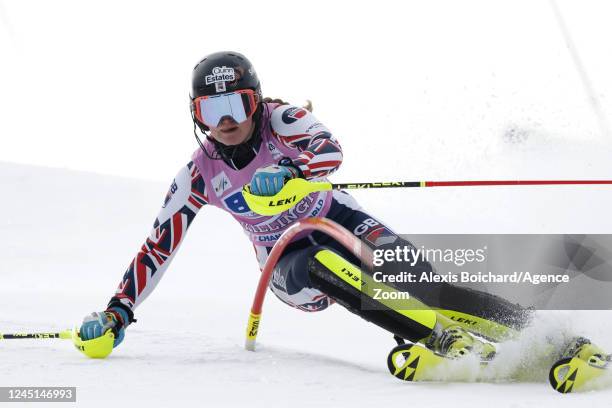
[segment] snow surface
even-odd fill
[[[291,309],[270,295],[265,302],[257,352],[243,350],[244,330],[259,273],[249,243],[231,217],[213,208],[202,209],[169,271],[151,297],[136,311],[138,322],[129,328],[125,341],[107,360],[89,360],[73,349],[68,341],[0,341],[1,386],[78,386],[78,406],[108,406],[109,402],[157,407],[183,402],[205,406],[385,406],[389,403],[420,406],[473,406],[519,407],[542,406],[609,406],[612,391],[600,391],[576,395],[559,395],[546,384],[544,373],[534,368],[527,383],[414,384],[401,382],[387,374],[386,355],[394,343],[388,334],[336,306],[322,313],[310,314]],[[80,172],[0,162],[0,182],[5,192],[0,204],[3,257],[0,276],[0,327],[3,332],[60,330],[79,323],[84,315],[104,307],[130,260],[148,232],[167,189],[167,184]],[[366,207],[402,232],[611,232],[612,191],[603,187],[502,188],[442,189],[385,192],[381,195],[366,191],[356,194]],[[519,160],[521,176],[542,177],[552,165],[556,176],[570,176],[562,165],[579,150],[585,166],[570,173],[576,176],[608,176],[610,151],[596,144],[568,149],[563,143],[501,144],[499,155],[490,157],[496,171]],[[612,350],[609,311],[572,313],[548,312],[545,321],[529,334],[535,339],[505,348],[535,349],[545,336],[567,325]],[[510,357],[501,360],[511,368],[518,364]]]

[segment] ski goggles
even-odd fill
[[[223,94],[204,96],[194,99],[195,111],[195,117],[201,122],[210,127],[218,127],[222,120],[229,118],[239,124],[245,121],[252,116],[256,109],[255,91],[248,89]]]

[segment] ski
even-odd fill
[[[577,338],[569,346],[563,356],[552,365],[549,374],[549,381],[553,389],[561,393],[566,393],[586,391],[605,387],[610,385],[611,381],[601,381],[609,366],[612,359],[612,355],[606,353],[600,348],[584,338]]]
[[[400,380],[413,382],[442,381],[457,381],[462,382],[483,380],[485,370],[493,359],[465,361],[470,357],[450,358],[437,353],[421,344],[405,343],[394,347],[390,352],[387,359],[387,365],[390,373]],[[611,366],[612,355],[608,354],[585,338],[578,337],[572,341],[562,354],[561,358],[552,365],[549,371],[549,381],[553,389],[561,393],[573,393],[612,387],[612,372],[607,369]]]
[[[419,344],[409,343],[405,343],[397,346],[392,349],[388,356],[387,361],[388,368],[391,374],[397,378],[406,381],[430,381],[451,380],[468,381],[472,379],[475,380],[482,369],[486,368],[490,360],[481,360],[475,363],[479,366],[474,369],[474,364],[459,364],[463,359],[455,359],[443,356]]]

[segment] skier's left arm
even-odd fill
[[[310,112],[304,108],[288,105],[283,105],[278,107],[272,112],[271,125],[274,136],[284,145],[300,151],[299,156],[292,161],[294,166],[300,171],[300,176],[306,179],[314,179],[328,176],[339,168],[343,158],[342,151],[340,145],[328,129]]]

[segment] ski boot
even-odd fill
[[[427,347],[431,349],[438,354],[448,358],[455,359],[463,357],[470,354],[476,355],[484,362],[492,360],[496,353],[496,349],[493,344],[481,341],[477,339],[471,334],[459,325],[452,325],[442,330],[434,332],[427,343]]]

